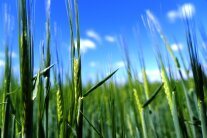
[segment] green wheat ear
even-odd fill
[[[57,109],[57,114],[58,124],[62,124],[61,123],[63,120],[63,112],[62,105],[63,103],[61,94],[60,89],[58,89],[56,95]]]
[[[60,86],[61,85],[60,83],[57,89],[56,96],[56,103],[57,117],[58,133],[58,137],[66,137],[65,124],[65,118],[64,114],[65,116],[64,102],[63,97],[63,93]]]
[[[146,138],[148,137],[147,132],[147,130],[145,118],[144,111],[142,107],[141,103],[139,99],[138,94],[136,89],[133,89],[133,95],[136,107],[137,110],[140,116],[142,128],[143,133],[143,137]]]
[[[172,91],[168,77],[166,71],[164,67],[161,69],[161,75],[162,81],[164,84],[164,88],[165,92],[168,102],[170,109],[171,113],[172,111]]]
[[[74,65],[74,69],[73,67],[74,75],[74,86],[75,96],[76,101],[77,100],[79,95],[78,92],[78,87],[77,89],[78,85],[78,76],[79,64],[78,59],[74,58],[74,63],[73,61]]]

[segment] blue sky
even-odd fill
[[[138,63],[138,50],[142,47],[147,68],[148,74],[152,77],[149,79],[154,80],[159,79],[158,75],[159,75],[153,51],[153,41],[148,30],[146,28],[143,22],[143,19],[147,20],[151,14],[154,17],[167,37],[172,48],[176,52],[179,47],[185,54],[186,49],[186,44],[185,40],[184,25],[182,19],[182,15],[183,9],[187,10],[191,13],[186,17],[195,19],[199,23],[205,25],[207,22],[206,14],[205,10],[207,5],[207,0],[198,0],[190,1],[184,0],[180,1],[176,0],[132,0],[128,1],[124,0],[79,0],[79,14],[81,34],[81,46],[83,62],[83,81],[94,79],[99,73],[102,77],[111,70],[120,67],[120,71],[117,75],[118,81],[125,81],[123,56],[123,52],[120,47],[120,35],[126,40],[126,44],[133,66],[139,69],[140,67]],[[51,46],[52,52],[54,55],[55,47],[55,41],[57,41],[58,49],[62,59],[64,68],[66,71],[68,69],[70,40],[68,19],[66,11],[65,0],[51,0],[51,31],[52,35]],[[18,56],[18,45],[17,38],[18,40],[17,27],[17,0],[12,0],[9,2],[6,0],[1,0],[0,7],[0,14],[3,18],[5,14],[5,5],[7,5],[7,10],[11,19],[9,32],[11,32],[8,38],[13,50],[13,68],[17,75],[19,71]],[[35,71],[39,69],[40,53],[41,49],[40,42],[46,38],[45,35],[46,7],[48,0],[35,0],[35,22],[34,26],[35,58]],[[4,47],[3,45],[5,40],[4,23],[1,19],[0,26],[0,43],[1,47],[0,52],[0,71],[2,72],[4,65]],[[160,46],[163,46],[162,41],[158,41]],[[53,58],[53,63],[55,63],[57,59]],[[136,29],[137,35],[135,35],[135,27]]]

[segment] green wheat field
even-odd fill
[[[35,137],[42,138],[65,138],[69,137],[88,138],[96,138],[100,137],[109,138],[200,138],[207,138],[207,113],[206,109],[207,103],[207,76],[203,66],[207,60],[201,62],[201,58],[206,59],[207,52],[200,47],[196,35],[193,20],[188,19],[184,20],[185,26],[185,36],[188,52],[189,64],[182,58],[184,53],[181,50],[177,56],[169,45],[168,39],[165,35],[152,20],[148,20],[157,32],[158,37],[162,39],[166,53],[163,53],[156,45],[154,48],[155,55],[160,74],[161,81],[155,82],[148,81],[150,77],[146,72],[145,60],[140,49],[137,61],[141,64],[137,65],[132,65],[130,61],[130,53],[124,47],[125,70],[127,74],[127,82],[123,84],[117,84],[114,78],[119,70],[119,68],[112,70],[107,76],[97,79],[95,83],[88,83],[83,85],[82,78],[82,58],[80,48],[80,33],[78,4],[77,0],[66,0],[67,13],[68,27],[70,30],[70,53],[69,74],[62,74],[57,70],[61,68],[60,54],[56,48],[56,55],[51,55],[51,47],[50,14],[47,14],[46,27],[46,37],[45,54],[40,57],[39,70],[37,74],[34,73],[34,52],[34,46],[31,15],[32,4],[27,4],[27,0],[18,0],[18,36],[12,36],[18,38],[18,44],[14,44],[19,47],[19,58],[20,78],[16,77],[13,72],[12,62],[11,47],[7,41],[4,45],[5,51],[5,61],[4,72],[1,77],[0,94],[0,134],[2,138],[16,138],[20,137],[29,138]],[[134,70],[135,67],[142,69],[142,79],[139,78]],[[51,58],[52,56],[57,58],[57,62],[53,64]],[[168,55],[168,62],[164,57]],[[178,77],[174,76],[176,71]]]

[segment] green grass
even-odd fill
[[[5,42],[5,64],[4,73],[0,87],[0,127],[1,137],[25,137],[29,138],[34,137],[76,137],[80,138],[85,137],[91,138],[92,137],[114,137],[142,137],[146,138],[157,137],[200,137],[207,138],[206,96],[207,86],[206,87],[207,77],[199,54],[202,49],[198,46],[196,34],[190,20],[185,20],[186,39],[189,57],[189,65],[183,61],[183,54],[181,50],[177,56],[173,52],[164,33],[160,28],[156,28],[164,43],[164,47],[167,53],[163,53],[158,47],[155,47],[155,56],[159,69],[162,82],[150,82],[145,61],[142,50],[138,48],[138,60],[141,68],[142,80],[138,78],[137,73],[138,69],[137,65],[133,65],[130,58],[130,54],[126,46],[126,40],[120,39],[126,66],[127,82],[121,85],[116,83],[113,78],[120,69],[113,70],[109,75],[97,80],[95,84],[89,83],[82,85],[82,61],[80,47],[80,29],[79,21],[78,4],[77,0],[66,0],[66,4],[68,19],[68,27],[70,31],[70,36],[69,36],[71,49],[69,54],[70,58],[68,74],[61,74],[62,62],[56,43],[56,52],[53,56],[51,50],[50,11],[46,12],[46,34],[45,45],[41,54],[39,69],[37,74],[33,73],[34,52],[33,33],[32,27],[33,23],[31,19],[32,3],[26,5],[26,0],[18,0],[18,32],[19,50],[20,78],[15,78],[12,69],[11,47],[6,39]],[[166,55],[170,57],[167,64],[170,69],[166,69],[166,61],[164,58]],[[184,67],[187,77],[185,79],[180,67]],[[180,79],[176,79],[174,74],[177,70]],[[47,52],[44,56],[44,48]],[[192,70],[192,76],[188,75]],[[187,69],[188,65],[191,69]]]
[[[32,83],[33,69],[33,41],[31,29],[31,22],[30,17],[28,21],[28,19],[31,15],[28,14],[28,8],[25,0],[19,0],[19,23],[18,21],[19,27],[19,47],[20,67],[20,78],[21,90],[21,94],[22,102],[21,100],[22,108],[22,114],[21,118],[22,126],[21,132],[22,130],[22,137],[32,137],[32,133],[33,127],[33,117],[33,109],[32,92],[33,88]]]

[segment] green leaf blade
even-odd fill
[[[115,71],[108,75],[108,76],[98,83],[93,87],[86,92],[83,96],[82,98],[85,98],[86,97],[97,88],[103,84],[110,78],[119,70],[117,68]]]

